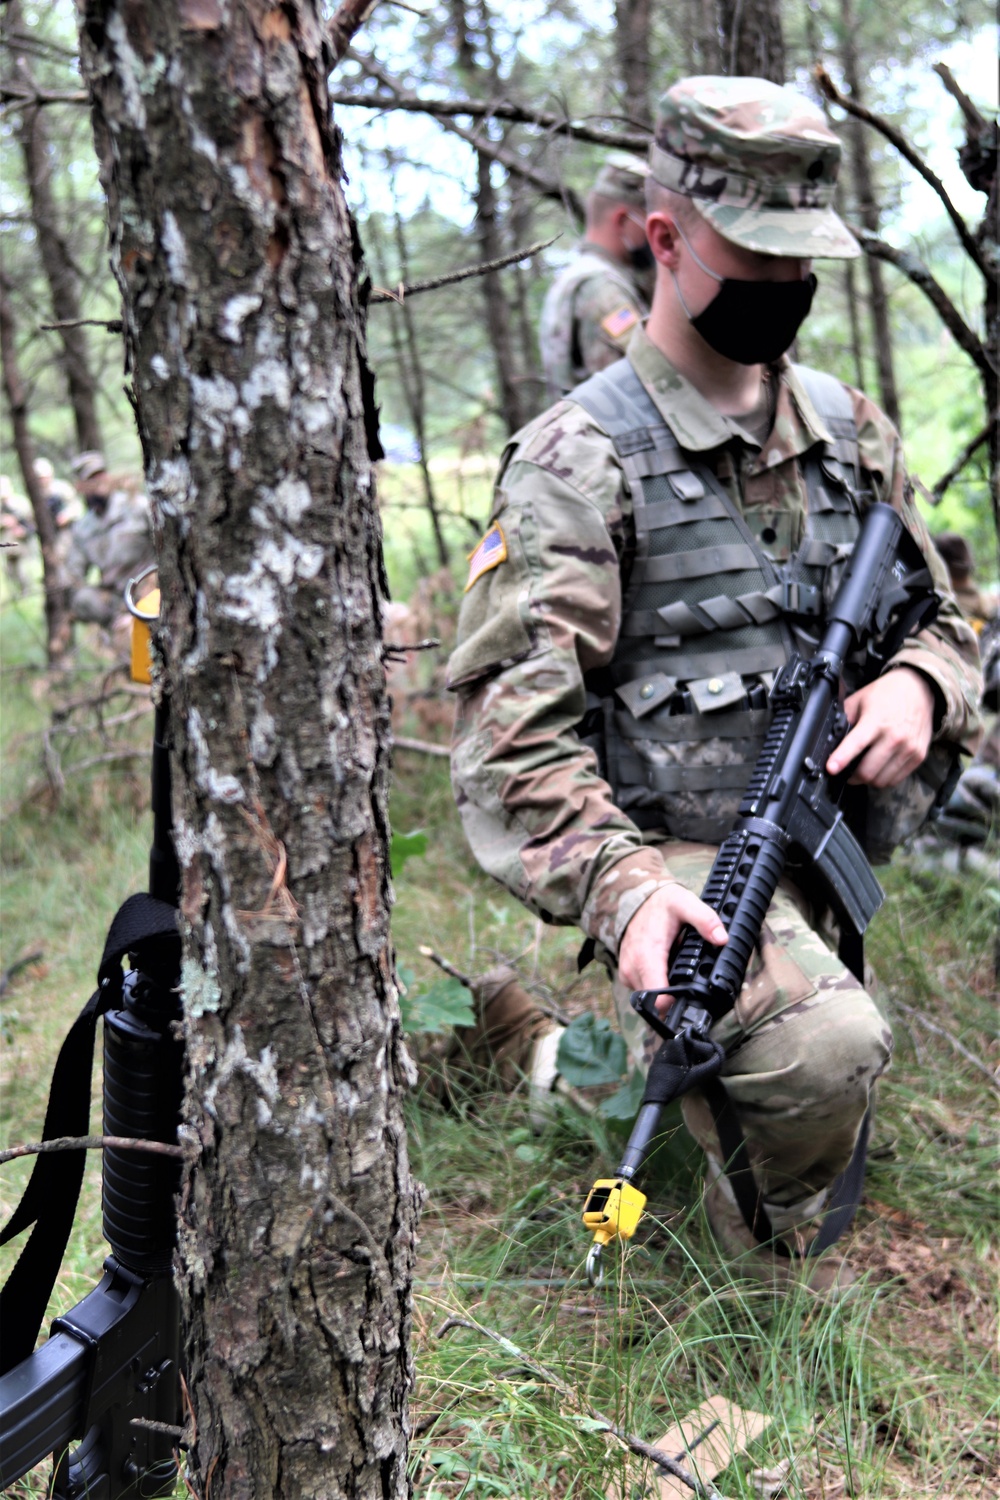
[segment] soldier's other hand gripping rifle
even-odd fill
[[[641,1107],[615,1177],[595,1182],[582,1217],[595,1238],[587,1263],[591,1282],[600,1281],[601,1247],[633,1236],[647,1200],[633,1184],[654,1142],[665,1105],[694,1087],[702,1090],[712,1108],[728,1175],[745,1221],[757,1239],[787,1253],[774,1236],[753,1177],[742,1131],[719,1075],[725,1055],[709,1031],[735,1004],[790,850],[795,849],[820,879],[844,935],[840,954],[856,972],[861,968],[861,937],[885,896],[839,805],[851,767],[833,779],[826,770],[827,761],[850,727],[840,701],[845,665],[863,655],[865,678],[877,676],[905,638],[933,620],[938,602],[925,560],[894,509],[878,502],[870,507],[826,620],[825,632],[811,659],[794,653],[778,675],[771,693],[772,723],[732,828],[719,850],[701,897],[718,914],[729,936],[724,946],[714,946],[689,926],[682,928],[669,960],[667,988],[633,992],[631,1005],[664,1040],[650,1066]],[[810,1254],[826,1249],[850,1222],[860,1197],[867,1143],[867,1119],[852,1161],[832,1190],[824,1223],[810,1246]],[[671,1003],[662,1017],[655,1002],[664,995]]]

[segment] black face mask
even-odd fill
[[[628,247],[626,251],[629,265],[637,271],[648,271],[654,264],[654,257],[648,243],[644,242],[636,247]]]
[[[818,283],[814,273],[798,281],[749,281],[721,277],[702,262],[679,230],[695,262],[708,274],[721,283],[719,292],[701,313],[693,317],[689,313],[675,278],[674,282],[681,305],[695,330],[715,352],[737,363],[748,365],[773,363],[789,348],[809,311]]]

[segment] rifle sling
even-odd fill
[[[5,1374],[32,1352],[63,1257],[73,1223],[85,1166],[86,1151],[82,1149],[38,1155],[22,1199],[0,1234],[0,1246],[31,1225],[35,1226],[0,1294],[0,1374]],[[127,899],[116,914],[107,935],[98,975],[98,986],[68,1032],[55,1065],[41,1139],[88,1135],[95,1033],[98,1017],[121,1003],[123,982],[122,959],[149,939],[173,936],[179,945],[176,908],[143,892]]]

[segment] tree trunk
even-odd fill
[[[495,270],[480,276],[485,306],[487,329],[494,355],[499,391],[499,402],[508,431],[512,433],[525,424],[526,412],[520,397],[507,299],[501,273]],[[491,178],[492,156],[480,149],[477,153],[476,228],[481,260],[490,261],[503,257],[504,249],[498,216],[497,196]],[[499,77],[479,64],[471,35],[465,0],[451,0],[452,25],[455,33],[456,61],[462,81],[473,91],[481,87],[490,96],[501,97],[502,87]],[[485,131],[489,128],[485,122],[481,128]]]
[[[412,1071],[402,1042],[388,928],[387,801],[389,722],[379,622],[385,583],[370,451],[378,446],[357,283],[358,240],[342,194],[340,142],[327,103],[328,48],[317,1],[85,0],[80,39],[134,379],[134,397],[157,538],[163,605],[158,638],[171,705],[175,838],[182,874],[183,992],[188,1068],[184,1134],[198,1151],[179,1198],[178,1273],[184,1307],[187,1372],[197,1436],[191,1457],[197,1493],[237,1499],[405,1496],[412,1277],[418,1190],[409,1176],[401,1105]]]
[[[630,117],[648,128],[652,129],[650,36],[652,0],[615,0],[615,46],[618,74]]]
[[[72,633],[72,621],[69,608],[68,590],[57,554],[55,526],[34,471],[35,451],[28,429],[26,395],[18,364],[16,341],[16,325],[7,277],[0,274],[0,357],[2,361],[4,388],[10,410],[14,441],[25,489],[32,507],[42,557],[45,606],[47,662],[51,666],[58,664],[70,644]]]
[[[53,153],[43,109],[29,104],[21,111],[18,134],[24,160],[26,182],[30,198],[32,219],[38,238],[38,251],[50,289],[54,320],[71,324],[82,317],[77,271],[64,234],[52,186]],[[85,330],[79,326],[59,328],[58,335],[63,347],[63,365],[75,422],[77,447],[82,451],[102,448],[101,431],[96,412],[97,388],[90,366]],[[23,18],[20,0],[7,0],[4,31],[23,30]],[[36,87],[27,59],[21,56],[16,63],[16,80],[32,89]]]
[[[881,264],[873,255],[865,257],[870,293],[870,304],[876,361],[879,373],[881,406],[897,429],[901,430],[900,412],[895,378],[889,310]],[[852,117],[846,123],[858,215],[864,228],[875,235],[880,232],[880,216],[865,127],[860,120]],[[859,103],[863,103],[853,14],[851,0],[841,0],[841,59],[845,82],[852,98]]]
[[[748,76],[764,78],[778,84],[785,83],[785,53],[779,0],[719,0],[719,18],[723,44],[722,67],[728,76]]]

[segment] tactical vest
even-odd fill
[[[542,360],[551,399],[555,402],[587,376],[582,368],[580,351],[577,346],[574,301],[581,284],[595,276],[618,283],[630,303],[638,301],[637,289],[625,272],[601,255],[585,249],[579,252],[573,262],[562,271],[547,292],[540,317],[539,341]]]
[[[579,734],[594,750],[619,807],[641,828],[665,829],[675,837],[717,844],[728,832],[772,718],[767,699],[774,675],[795,648],[810,655],[823,627],[823,615],[860,528],[860,472],[857,435],[849,393],[833,377],[799,366],[796,371],[833,440],[816,446],[802,461],[808,501],[804,533],[797,551],[782,565],[768,555],[766,532],[759,539],[706,462],[680,446],[626,358],[593,377],[571,393],[612,440],[633,495],[636,552],[624,588],[621,629],[611,664],[586,674],[587,714]]]

